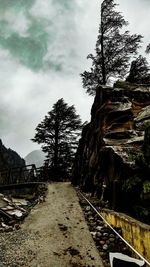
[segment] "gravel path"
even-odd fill
[[[19,267],[19,266],[28,267],[99,267],[103,267],[102,262],[89,231],[82,212],[77,195],[70,183],[56,183],[48,185],[48,194],[44,203],[37,205],[26,219],[20,230],[8,233],[0,233],[0,266]]]

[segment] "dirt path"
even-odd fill
[[[4,266],[8,266],[43,267],[80,267],[78,266],[87,267],[103,267],[102,263],[91,236],[83,216],[82,210],[81,210],[76,193],[72,186],[68,183],[57,183],[48,185],[48,194],[45,202],[38,205],[33,209],[31,213],[26,219],[21,230],[18,231],[16,237],[13,232],[13,238],[11,234],[12,243],[12,247],[14,247],[13,241],[16,245],[15,250],[17,251],[11,255],[11,247],[4,257],[9,258],[9,264]],[[8,239],[9,241],[9,233],[7,233]],[[18,264],[16,263],[18,258]]]

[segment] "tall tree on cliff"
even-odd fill
[[[35,137],[31,140],[39,144],[43,144],[42,149],[47,155],[47,159],[48,165],[50,169],[51,178],[58,180],[64,178],[69,178],[72,164],[74,157],[75,151],[77,147],[78,141],[78,137],[80,133],[82,124],[79,115],[77,115],[74,106],[69,106],[65,103],[63,99],[59,99],[53,106],[52,110],[48,112],[44,119],[37,127]]]
[[[144,84],[150,83],[150,75],[149,71],[150,69],[147,61],[146,58],[140,55],[140,56],[136,58],[136,59],[132,61],[129,74],[125,81],[127,81],[131,83]]]
[[[127,72],[129,65],[130,57],[137,53],[137,49],[139,48],[142,36],[134,34],[135,35],[130,35],[129,31],[125,31],[123,32],[122,28],[128,25],[128,23],[123,17],[120,12],[116,11],[116,4],[114,0],[103,0],[101,7],[101,19],[99,28],[99,32],[96,44],[96,55],[91,54],[86,57],[92,59],[92,67],[90,71],[86,71],[81,74],[83,83],[83,87],[86,88],[87,92],[91,95],[95,94],[96,87],[100,84],[105,85],[110,77],[123,77]]]

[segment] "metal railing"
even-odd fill
[[[46,177],[47,170],[46,169],[42,167],[40,168],[36,168],[35,164],[31,164],[31,165],[22,166],[18,166],[11,168],[4,169],[0,169],[0,184],[1,186],[4,185],[16,184],[32,182],[36,182],[43,181],[44,179],[44,172]]]

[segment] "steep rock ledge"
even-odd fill
[[[150,178],[148,164],[144,156],[143,143],[147,142],[144,146],[148,156],[150,152],[148,151],[147,141],[149,137],[144,138],[145,130],[149,124],[150,120],[150,88],[142,86],[131,86],[119,87],[99,87],[97,90],[93,106],[91,112],[91,122],[84,127],[76,156],[73,172],[73,183],[80,186],[83,190],[91,192],[94,194],[96,193],[102,201],[108,201],[110,208],[117,210],[126,211],[140,218],[142,212],[149,213],[147,206],[148,206],[148,199],[150,200],[149,190],[143,190],[145,183],[149,186]]]

